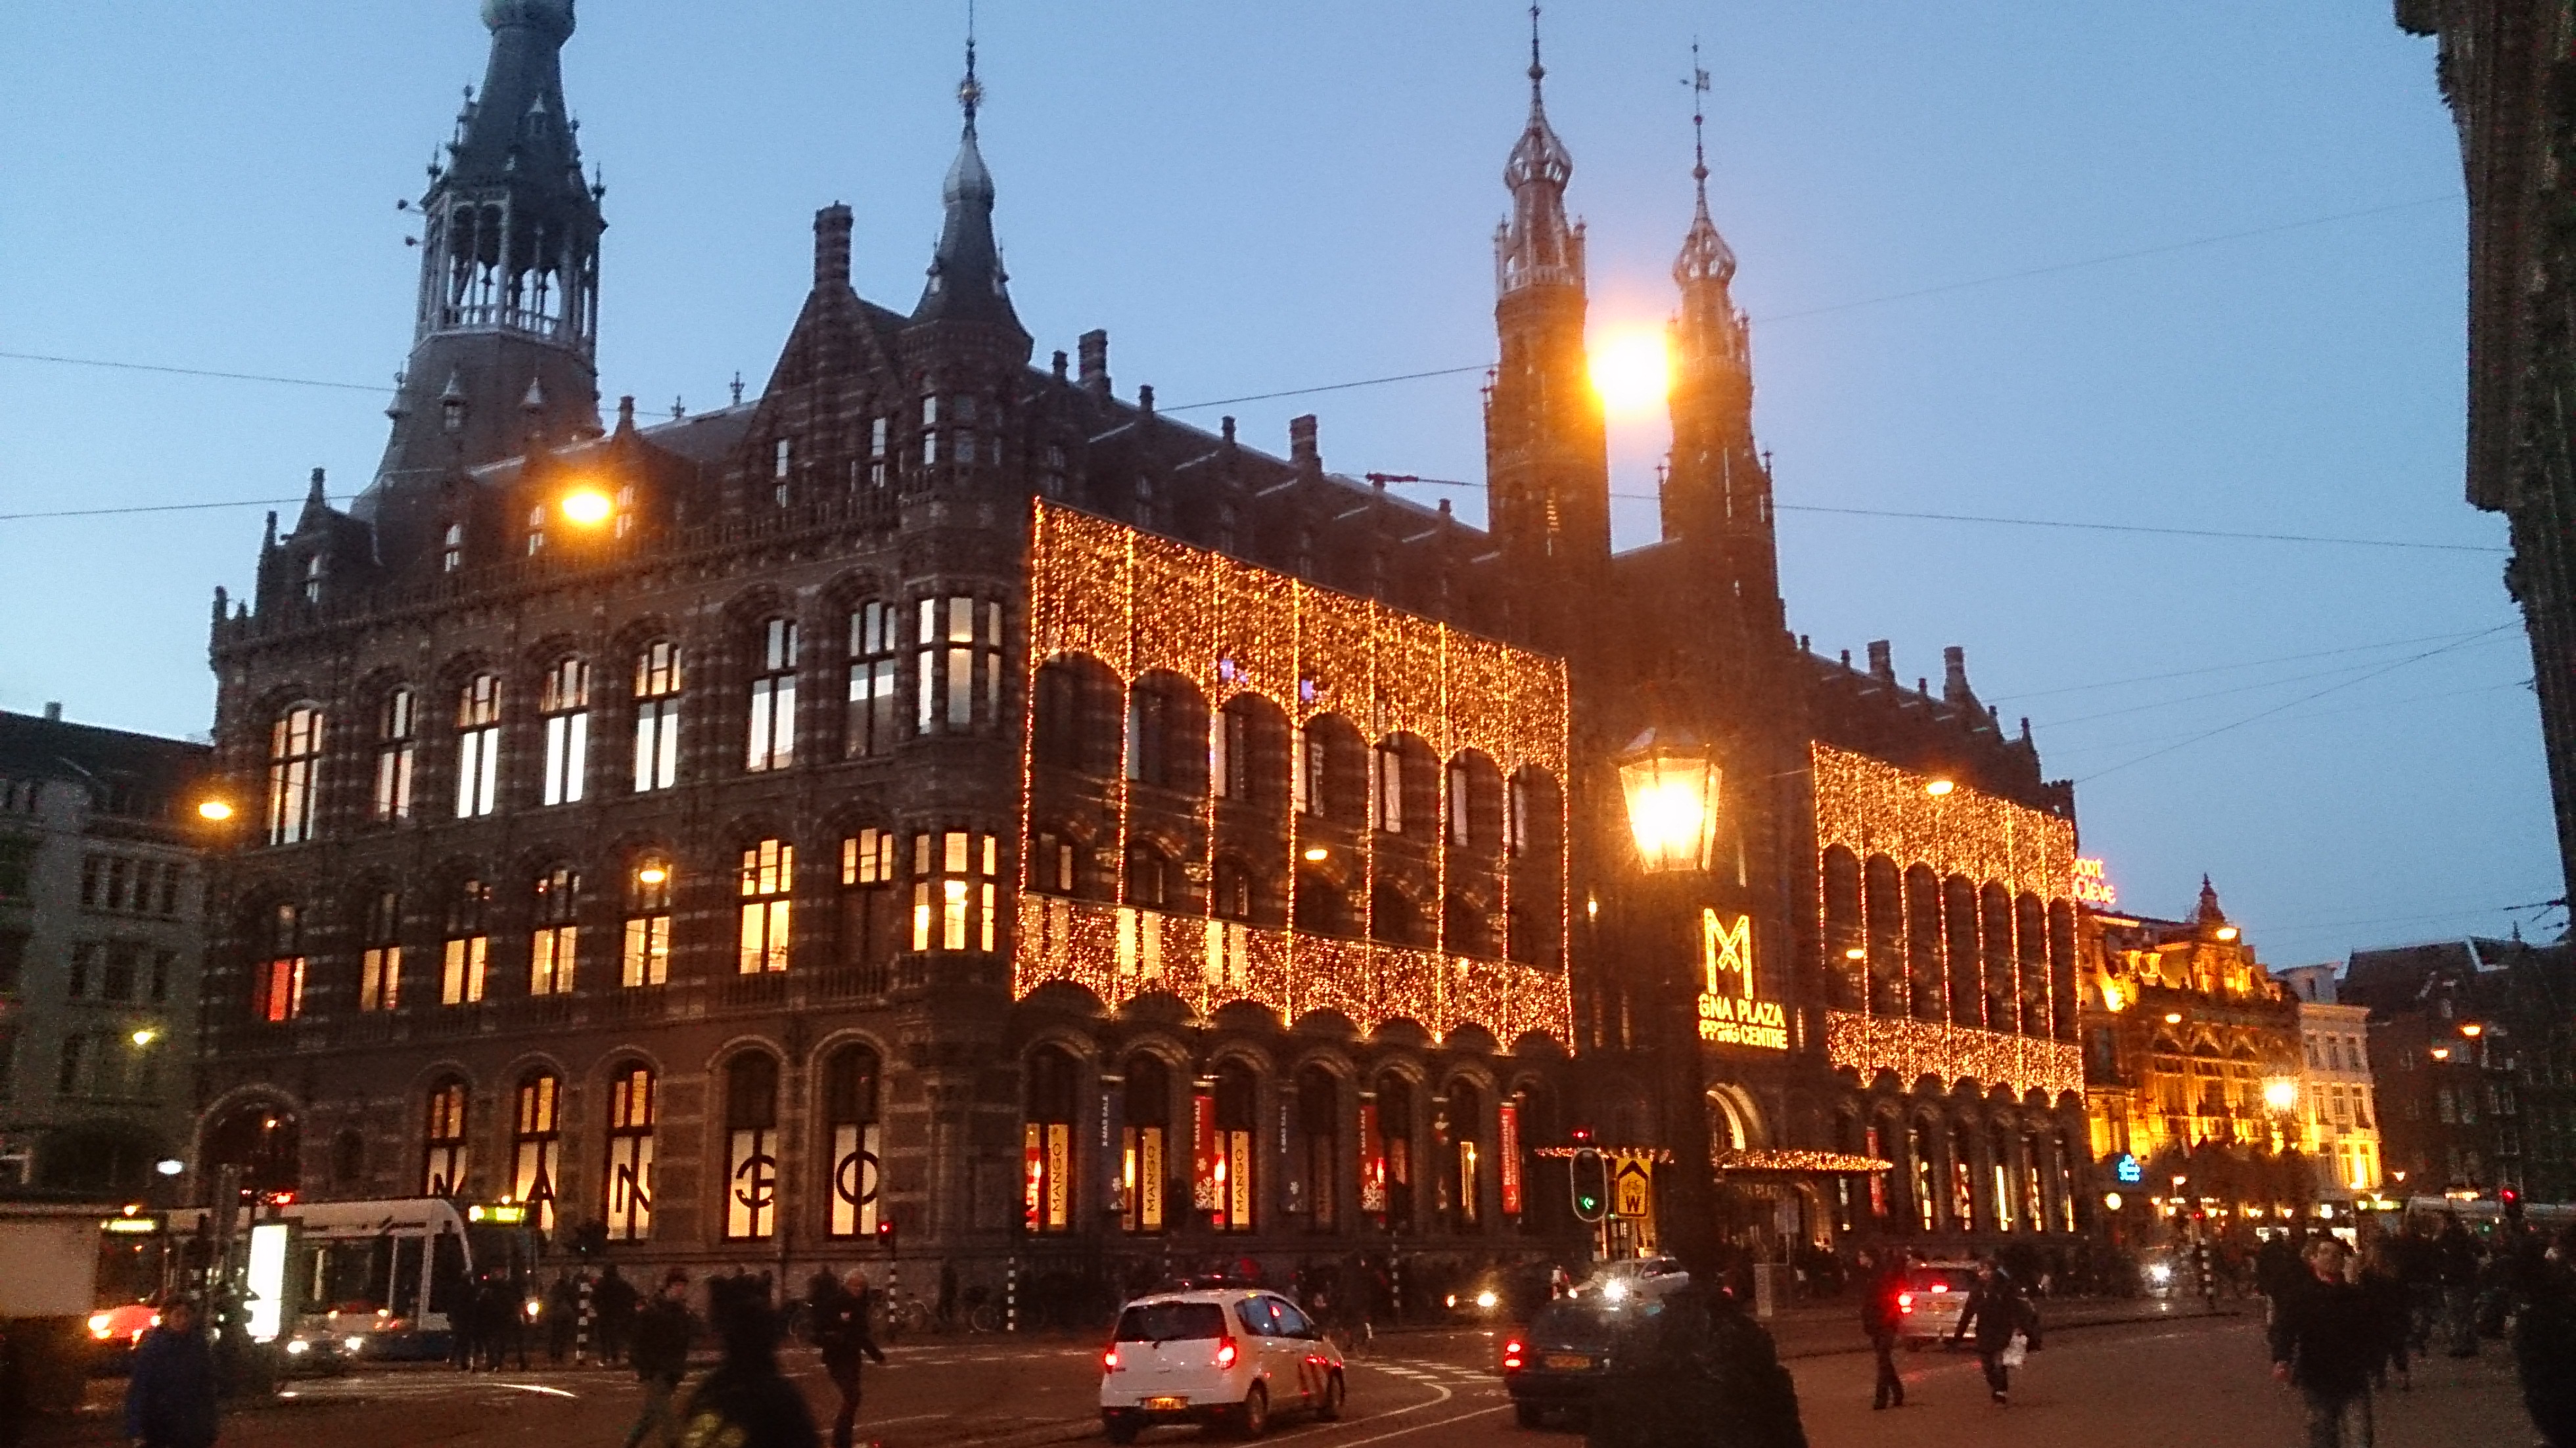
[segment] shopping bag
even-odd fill
[[[2017,1368],[2023,1365],[2027,1351],[2027,1339],[2021,1331],[2016,1330],[1997,1358],[2003,1367]]]

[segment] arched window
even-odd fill
[[[396,687],[386,692],[378,712],[378,734],[372,810],[373,818],[381,822],[408,819],[411,813],[413,772],[417,747],[416,698],[409,687]]]
[[[296,1190],[300,1183],[300,1133],[298,1120],[291,1111],[276,1103],[252,1101],[238,1106],[207,1127],[199,1167],[211,1177],[222,1165],[240,1166],[242,1188],[262,1194]]]
[[[1892,859],[1875,853],[1865,861],[1864,874],[1867,967],[1868,973],[1868,1009],[1877,1016],[1903,1016],[1909,1009],[1905,990],[1901,877]]]
[[[1160,1232],[1166,1227],[1166,1183],[1170,1174],[1169,1135],[1172,1094],[1169,1070],[1159,1056],[1141,1053],[1128,1060],[1121,1092],[1123,1111],[1121,1173],[1122,1225],[1127,1232]]]
[[[643,1063],[631,1062],[616,1067],[609,1081],[608,1164],[604,1188],[605,1222],[611,1241],[636,1241],[649,1238],[651,1231],[657,1097],[655,1073]]]
[[[1461,892],[1452,890],[1443,899],[1442,949],[1448,954],[1490,959],[1493,953],[1493,933],[1489,913]]]
[[[586,661],[567,657],[548,669],[541,683],[540,704],[544,743],[541,804],[547,806],[576,802],[583,798],[587,759],[590,671]]]
[[[1862,928],[1862,871],[1858,858],[1838,844],[1823,852],[1822,880],[1826,965],[1832,987],[1829,1003],[1838,1008],[1857,1011],[1867,1009],[1867,951]]]
[[[1994,1229],[2010,1232],[2024,1224],[2020,1212],[2020,1194],[2012,1165],[2011,1140],[2004,1127],[1999,1123],[1991,1126],[1988,1134],[1989,1162]]]
[[[726,1068],[724,1114],[728,1135],[723,1236],[727,1240],[762,1240],[774,1233],[779,1183],[776,1134],[778,1121],[778,1061],[760,1050],[737,1055]]]
[[[997,937],[998,840],[995,835],[955,831],[914,835],[912,949],[919,951],[994,951]]]
[[[1208,1112],[1210,1124],[1203,1143],[1211,1163],[1209,1199],[1201,1204],[1209,1211],[1209,1224],[1219,1232],[1250,1232],[1256,1228],[1256,1147],[1258,1131],[1258,1079],[1250,1067],[1239,1061],[1228,1061],[1218,1067]]]
[[[792,764],[795,744],[798,630],[793,620],[775,617],[760,625],[758,670],[750,683],[746,769],[755,772],[783,769]]]
[[[344,1190],[356,1188],[363,1184],[366,1172],[366,1145],[364,1136],[354,1129],[344,1129],[333,1138],[330,1150],[330,1173],[333,1186]]]
[[[916,726],[919,733],[991,731],[1000,715],[1001,681],[1002,604],[961,595],[918,600],[918,705]]]
[[[1374,819],[1377,807],[1370,800],[1373,771],[1368,761],[1369,751],[1355,728],[1346,720],[1332,714],[1318,714],[1298,730],[1292,754],[1292,798],[1298,814],[1355,825]]]
[[[1254,917],[1254,895],[1252,874],[1239,858],[1222,854],[1212,865],[1209,913],[1217,918],[1230,921],[1251,921]]]
[[[1443,1205],[1454,1231],[1476,1230],[1483,1219],[1481,1208],[1482,1116],[1481,1094],[1472,1082],[1453,1081],[1448,1089],[1446,1114],[1449,1160],[1443,1186]]]
[[[1319,870],[1300,869],[1295,876],[1294,925],[1296,929],[1320,935],[1347,936],[1351,933],[1348,900],[1341,887]]]
[[[859,980],[862,994],[875,994],[885,989],[886,974],[904,936],[895,831],[870,826],[844,838],[842,843],[839,936],[840,966]]]
[[[1980,968],[1979,912],[1976,893],[1966,878],[1953,874],[1942,881],[1942,909],[1946,948],[1949,1021],[1958,1026],[1981,1026],[1984,1018]]]
[[[1171,869],[1161,850],[1149,842],[1140,840],[1131,842],[1127,850],[1124,889],[1126,902],[1140,907],[1159,910],[1166,907]]]
[[[1078,1091],[1077,1067],[1071,1055],[1049,1045],[1032,1053],[1027,1060],[1027,1101],[1023,1145],[1024,1188],[1023,1205],[1025,1228],[1032,1233],[1059,1233],[1073,1230],[1076,1176],[1074,1137]]]
[[[1338,1221],[1338,1177],[1342,1156],[1339,1142],[1340,1106],[1340,1081],[1322,1065],[1309,1065],[1299,1072],[1297,1080],[1297,1117],[1300,1152],[1297,1164],[1300,1179],[1290,1184],[1291,1210],[1302,1210],[1312,1231],[1333,1231]]]
[[[302,940],[300,908],[292,903],[279,903],[265,913],[253,1004],[257,1019],[272,1023],[283,1023],[301,1016],[307,961]]]
[[[2044,1184],[2042,1139],[2036,1132],[2025,1130],[2021,1138],[2021,1193],[2024,1221],[2027,1231],[2049,1231],[2050,1216],[2046,1206],[2046,1189]]]
[[[360,1011],[391,1011],[399,1008],[402,963],[400,898],[395,891],[384,889],[369,892],[361,926],[361,966],[358,999]]]
[[[1929,1233],[1938,1229],[1937,1206],[1942,1196],[1937,1178],[1939,1151],[1929,1122],[1918,1121],[1911,1127],[1908,1138],[1908,1161],[1910,1168],[1910,1189],[1919,1230]]]
[[[682,672],[679,645],[663,639],[649,645],[637,656],[635,686],[636,713],[632,787],[639,793],[672,787],[676,783],[681,721]]]
[[[269,752],[267,838],[269,845],[289,845],[311,840],[315,831],[319,799],[318,772],[322,754],[324,716],[319,708],[298,703],[273,722]]]
[[[550,1071],[538,1070],[525,1076],[517,1087],[513,1129],[513,1168],[511,1197],[534,1209],[535,1225],[540,1232],[553,1230],[557,1194],[556,1181],[560,1140],[560,1079]]]
[[[1424,944],[1421,913],[1410,898],[1393,881],[1379,880],[1371,891],[1370,933],[1373,938],[1391,944],[1407,946]]]
[[[1988,883],[1980,894],[1980,913],[1982,920],[1983,976],[1985,991],[1985,1028],[2007,1033],[2019,1030],[2017,993],[2014,976],[2014,915],[2011,897],[1999,884]]]
[[[1911,1013],[1919,1020],[1940,1021],[1946,1012],[1945,987],[1941,957],[1941,894],[1938,879],[1929,868],[1918,864],[1909,868],[1904,875],[1906,963]]]
[[[1412,1159],[1412,1089],[1409,1080],[1390,1072],[1379,1076],[1374,1095],[1361,1103],[1361,1209],[1378,1217],[1381,1225],[1391,1231],[1409,1231],[1413,1224]]]
[[[1954,1231],[1972,1231],[1983,1225],[1991,1225],[1991,1218],[1981,1225],[1976,1214],[1973,1178],[1973,1148],[1968,1128],[1963,1124],[1954,1124],[1950,1133],[1948,1160],[1950,1179],[1950,1207],[1949,1224]]]
[[[788,968],[794,855],[793,845],[769,838],[743,851],[738,883],[741,896],[738,969],[743,974],[784,971]]]
[[[500,682],[496,674],[477,674],[460,689],[457,718],[458,750],[456,817],[469,818],[490,815],[496,807],[501,728]]]
[[[1115,684],[1095,677],[1102,672],[1094,660],[1056,657],[1039,668],[1034,685],[1032,753],[1037,764],[1069,770],[1090,772],[1095,766],[1090,693]]]
[[[2052,1016],[2049,1000],[2050,967],[2045,909],[2036,895],[2024,893],[2015,900],[2015,922],[2018,1028],[2025,1035],[2046,1038],[2052,1034]]]
[[[847,698],[844,722],[844,751],[847,758],[890,754],[899,741],[900,710],[897,693],[898,613],[893,604],[871,599],[849,615]]]
[[[876,1051],[855,1043],[836,1050],[825,1067],[825,1123],[832,1136],[828,1234],[836,1238],[867,1239],[875,1235],[883,1210],[881,1194],[883,1184],[879,1089],[881,1063]]]
[[[1238,695],[1213,716],[1210,732],[1210,779],[1212,792],[1220,799],[1249,801],[1254,795],[1255,737],[1255,700],[1249,695]]]
[[[437,1197],[463,1196],[466,1187],[469,1090],[463,1081],[449,1076],[431,1087],[427,1095],[422,1180],[422,1195]]]
[[[491,886],[476,878],[462,880],[450,900],[447,916],[441,974],[441,1004],[450,1006],[478,1002],[484,997],[488,945],[487,918]]]
[[[649,853],[637,861],[629,875],[621,956],[621,984],[627,988],[666,985],[671,945],[673,868],[666,857]]]
[[[577,954],[580,873],[568,867],[560,866],[538,877],[535,886],[535,926],[531,947],[530,996],[570,994],[574,985]]]

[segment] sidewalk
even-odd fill
[[[1772,1333],[1782,1359],[1807,1358],[1870,1351],[1859,1325],[1857,1298],[1787,1308],[1762,1324]],[[2105,1325],[2145,1321],[2202,1319],[2210,1316],[2196,1299],[2184,1301],[2143,1298],[2092,1298],[2056,1297],[2037,1302],[2045,1334]],[[2233,1316],[2243,1304],[2223,1304],[2217,1317]]]

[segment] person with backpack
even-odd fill
[[[2038,1315],[2010,1279],[1990,1260],[1979,1263],[1976,1287],[1970,1292],[1950,1341],[1955,1345],[1974,1330],[1977,1351],[1993,1405],[2008,1405],[2010,1369],[2018,1364],[2021,1353],[2039,1348]]]

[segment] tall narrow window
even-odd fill
[[[635,684],[636,714],[633,780],[636,793],[671,787],[676,784],[680,725],[681,664],[678,644],[665,640],[651,644],[637,656]]]
[[[1210,736],[1210,782],[1218,798],[1245,800],[1251,797],[1252,744],[1250,715],[1244,710],[1230,705],[1213,714]]]
[[[525,552],[532,557],[542,553],[546,543],[546,508],[540,503],[528,509],[526,520]]]
[[[452,573],[461,569],[464,559],[465,529],[462,523],[451,523],[445,528],[442,539],[441,572]]]
[[[1160,1057],[1141,1053],[1127,1061],[1122,1091],[1121,1168],[1122,1228],[1129,1232],[1158,1233],[1167,1227],[1166,1184],[1170,1170],[1169,1152],[1172,1093],[1169,1071]]]
[[[447,917],[441,975],[441,1004],[450,1006],[480,1002],[484,996],[488,942],[485,919],[490,897],[490,886],[478,879],[463,880],[451,900]]]
[[[400,898],[393,890],[374,891],[368,902],[362,924],[361,966],[358,997],[361,1011],[391,1011],[399,1008],[402,959]]]
[[[750,683],[749,722],[746,768],[752,771],[784,769],[793,762],[796,707],[796,681],[797,627],[792,620],[778,618],[763,623],[760,634],[760,671]]]
[[[840,965],[860,978],[863,991],[872,994],[883,989],[885,972],[893,954],[900,948],[902,913],[897,888],[897,844],[894,831],[866,827],[842,841],[841,878],[842,889],[839,927]]]
[[[1302,1207],[1312,1231],[1332,1231],[1337,1223],[1339,1165],[1343,1160],[1340,1147],[1339,1079],[1322,1066],[1310,1065],[1300,1072],[1297,1085],[1297,1114],[1302,1151],[1296,1164],[1301,1180],[1291,1185],[1291,1203]]]
[[[1530,846],[1530,814],[1533,804],[1531,786],[1526,778],[1516,776],[1508,782],[1505,794],[1505,812],[1504,833],[1506,854],[1516,859],[1528,854]]]
[[[457,718],[458,748],[456,815],[459,819],[490,815],[496,807],[501,728],[500,681],[496,675],[486,673],[474,676],[460,690]]]
[[[1075,1063],[1067,1053],[1052,1046],[1039,1048],[1027,1060],[1027,1101],[1023,1139],[1023,1207],[1025,1228],[1032,1233],[1071,1232],[1075,1218],[1073,1136],[1078,1092]]]
[[[756,1051],[739,1054],[726,1069],[724,1114],[728,1137],[723,1237],[728,1240],[756,1240],[770,1238],[775,1226],[779,1185],[776,1139],[778,1108],[778,1066],[774,1057]]]
[[[607,1176],[604,1194],[608,1235],[614,1241],[640,1241],[651,1235],[656,1081],[653,1071],[641,1062],[619,1065],[610,1078],[609,1142]]]
[[[1446,771],[1447,815],[1448,841],[1453,847],[1468,847],[1472,842],[1471,817],[1471,772],[1465,762],[1451,762]]]
[[[876,417],[869,421],[868,468],[868,480],[872,487],[882,488],[887,484],[890,418]]]
[[[914,878],[912,948],[917,951],[993,951],[996,946],[997,839],[994,835],[954,831],[914,836]]]
[[[301,935],[301,912],[298,906],[282,902],[271,909],[266,918],[263,957],[259,965],[254,1008],[259,1019],[273,1023],[284,1023],[301,1015],[307,962]]]
[[[426,1105],[422,1182],[422,1195],[436,1197],[460,1197],[466,1188],[468,1092],[463,1081],[449,1078],[430,1088]]]
[[[1214,1090],[1203,1109],[1206,1126],[1201,1147],[1211,1165],[1207,1206],[1209,1224],[1219,1231],[1248,1232],[1255,1228],[1255,1141],[1257,1130],[1257,1078],[1242,1062],[1228,1062],[1218,1068]]]
[[[543,680],[540,702],[544,741],[544,770],[541,788],[541,804],[548,806],[577,802],[583,797],[586,768],[589,713],[589,665],[580,659],[566,658],[548,670]]]
[[[306,559],[302,588],[303,601],[308,605],[318,605],[322,598],[325,561],[321,555],[315,554]]]
[[[1294,767],[1292,785],[1297,812],[1315,818],[1322,818],[1326,815],[1328,749],[1326,737],[1319,731],[1309,727],[1297,730],[1293,760]]]
[[[560,1138],[560,1078],[542,1069],[523,1078],[517,1089],[513,1131],[512,1198],[533,1209],[534,1224],[541,1233],[553,1230],[557,1194],[556,1184]]]
[[[1391,741],[1380,745],[1371,752],[1372,775],[1370,800],[1371,822],[1379,829],[1388,833],[1402,833],[1405,827],[1403,800],[1403,759],[1401,749]]]
[[[377,821],[395,821],[411,817],[412,779],[417,747],[416,699],[412,689],[399,686],[387,692],[380,708],[372,813]]]
[[[772,454],[772,501],[775,506],[786,507],[790,501],[789,486],[792,473],[792,442],[782,437],[774,442]]]
[[[1447,1121],[1449,1168],[1444,1174],[1443,1195],[1450,1199],[1445,1203],[1453,1230],[1473,1231],[1481,1224],[1481,1097],[1472,1083],[1454,1082],[1448,1090]]]
[[[920,733],[964,732],[991,725],[997,717],[1000,691],[1002,608],[1000,602],[979,603],[969,596],[924,598],[918,602],[917,728]]]
[[[272,846],[301,843],[313,837],[318,809],[318,771],[321,757],[324,715],[312,705],[295,705],[273,723],[269,758],[267,840]]]
[[[863,1240],[875,1236],[880,1218],[882,1175],[880,1126],[878,1108],[879,1057],[866,1046],[852,1045],[837,1049],[827,1064],[825,1076],[825,1121],[831,1133],[831,1169],[828,1232],[831,1237]]]
[[[627,988],[667,984],[671,937],[672,867],[665,858],[649,855],[638,861],[629,877],[621,957],[621,984]]]
[[[783,971],[788,967],[794,846],[771,838],[743,851],[739,884],[741,893],[739,971],[744,974]]]
[[[532,938],[529,995],[540,996],[570,993],[574,985],[577,954],[580,875],[569,867],[558,867],[537,878],[535,890],[535,928]]]
[[[1169,735],[1172,710],[1170,695],[1150,684],[1135,687],[1129,692],[1125,746],[1125,777],[1130,781],[1160,786],[1170,784]]]
[[[845,755],[858,757],[890,753],[897,742],[899,703],[896,692],[898,613],[891,604],[870,600],[851,613],[849,620],[849,655],[844,733]]]

